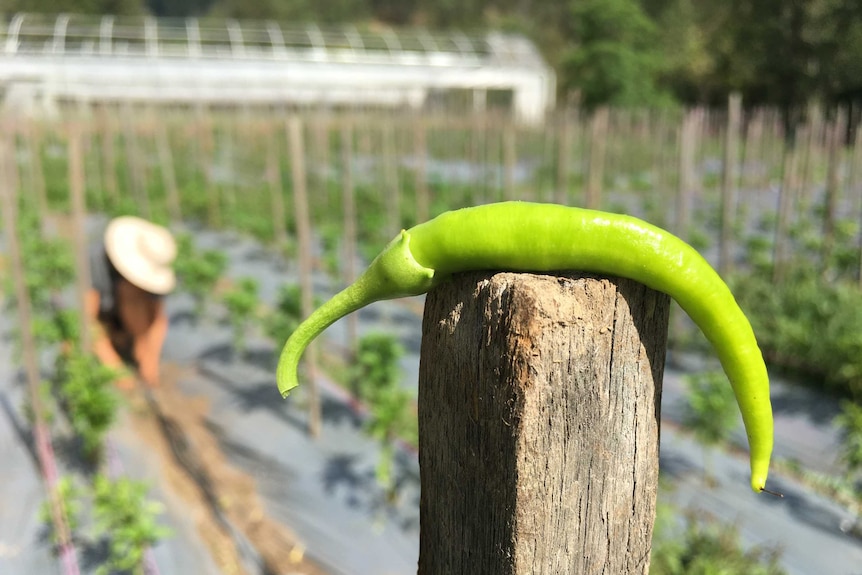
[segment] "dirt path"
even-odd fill
[[[248,563],[249,550],[261,562],[260,571],[264,573],[301,575],[324,575],[324,571],[305,556],[303,545],[289,529],[267,517],[253,479],[227,462],[216,439],[205,425],[209,409],[206,397],[190,397],[178,391],[175,384],[181,378],[194,372],[194,368],[184,368],[168,364],[163,367],[163,385],[152,392],[153,405],[141,388],[127,393],[134,429],[139,438],[158,454],[166,484],[187,503],[200,535],[220,569],[227,575],[251,575],[243,565]],[[231,535],[231,525],[254,549],[237,548],[236,537]],[[227,519],[228,525],[220,520],[220,515]]]

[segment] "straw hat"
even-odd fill
[[[134,216],[121,216],[110,221],[104,235],[105,250],[110,261],[121,275],[132,284],[150,293],[161,295],[171,292],[176,284],[176,277],[171,265],[177,254],[177,247],[174,238],[166,228]]]

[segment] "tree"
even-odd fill
[[[18,12],[26,12],[52,14],[66,13],[79,14],[89,14],[138,15],[146,12],[146,5],[144,0],[0,0],[0,12],[9,15]]]
[[[645,14],[635,0],[574,0],[570,5],[569,11],[572,22],[572,45],[563,56],[563,82],[568,89],[580,91],[582,103],[590,109],[605,104],[620,106],[652,106],[670,103],[670,97],[659,89],[657,81],[661,68],[660,53],[657,48],[658,31],[655,25]]]
[[[369,14],[367,3],[357,0],[294,0],[290,1],[278,0],[264,0],[256,2],[248,2],[244,0],[216,0],[209,15],[241,19],[269,19],[285,22],[293,21],[298,24],[313,21],[319,23],[353,22],[367,18]]]
[[[678,99],[690,102],[707,102],[713,100],[723,102],[726,98],[727,87],[717,88],[715,80],[717,56],[727,50],[727,42],[720,37],[727,34],[727,28],[711,29],[708,22],[723,21],[726,10],[721,2],[700,6],[697,0],[665,0],[652,6],[653,13],[649,11],[650,2],[644,2],[645,8],[656,23],[660,32],[657,36],[657,44],[661,52],[662,68],[660,72],[660,85],[671,92]],[[707,35],[708,29],[712,35]]]
[[[153,15],[161,17],[185,17],[200,16],[206,14],[211,7],[215,0],[146,0],[147,6]]]

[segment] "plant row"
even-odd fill
[[[33,206],[25,199],[21,205],[18,228],[36,231],[21,235],[20,247],[28,296],[31,302],[33,339],[42,357],[55,356],[54,365],[39,388],[40,401],[52,436],[68,439],[69,454],[80,461],[84,473],[63,475],[54,485],[52,497],[59,503],[72,544],[93,550],[100,559],[98,573],[129,572],[142,575],[145,551],[171,532],[157,521],[163,511],[160,504],[148,499],[146,483],[109,473],[106,458],[107,434],[116,420],[122,402],[113,385],[119,374],[103,365],[89,352],[80,348],[80,328],[77,311],[63,307],[59,302],[75,276],[74,259],[66,242],[40,234],[41,223]],[[55,542],[60,543],[58,534],[54,533],[49,501],[44,503],[40,513]],[[27,411],[32,418],[33,410],[28,406]]]

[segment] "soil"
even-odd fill
[[[263,573],[301,575],[324,575],[325,571],[304,555],[304,546],[290,529],[267,516],[253,479],[227,462],[218,442],[205,424],[209,408],[207,397],[189,397],[178,390],[175,383],[183,377],[194,373],[195,368],[166,364],[162,370],[162,384],[157,388],[151,389],[152,405],[142,387],[125,392],[130,406],[131,418],[136,434],[159,456],[160,469],[169,488],[186,503],[200,535],[220,569],[227,575],[251,575],[243,565],[241,549],[219,517],[220,512],[251,545],[261,561]],[[168,436],[184,438],[179,449]]]

